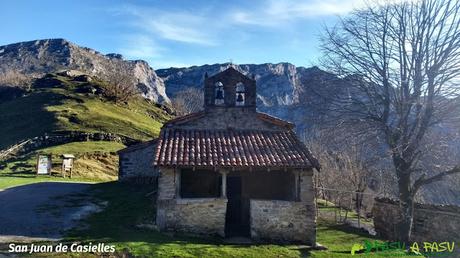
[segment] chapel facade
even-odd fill
[[[213,76],[204,75],[204,110],[171,120],[162,127],[159,138],[137,147],[131,147],[120,152],[120,180],[139,175],[138,170],[144,176],[157,175],[158,185],[156,205],[156,223],[161,231],[169,231],[213,235],[224,237],[240,236],[249,237],[255,240],[315,244],[316,240],[316,225],[313,180],[313,169],[319,170],[319,164],[307,148],[296,136],[293,124],[256,111],[256,82],[254,78],[248,77],[231,67]],[[134,169],[136,162],[147,162],[152,165],[151,169]],[[139,158],[149,154],[147,159]]]

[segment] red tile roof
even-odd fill
[[[163,128],[159,138],[156,150],[154,165],[159,166],[186,166],[209,167],[267,167],[290,168],[310,168],[314,167],[319,169],[319,164],[306,147],[296,136],[293,131],[268,131],[246,130],[204,130]]]

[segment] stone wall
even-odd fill
[[[314,202],[314,198],[315,194],[313,182],[313,170],[310,170],[306,171],[299,171],[299,186],[300,190],[299,194],[299,198],[301,202],[305,202],[313,204]]]
[[[175,173],[173,169],[161,168],[159,172],[158,185],[158,200],[162,200],[173,199],[175,198]]]
[[[215,105],[215,85],[218,81],[223,84],[224,94],[224,105],[230,107],[235,106],[236,94],[236,87],[237,83],[244,83],[245,101],[245,106],[250,108],[254,110],[256,109],[256,83],[255,79],[246,76],[236,70],[232,68],[230,68],[220,73],[214,75],[204,80],[204,99],[205,109],[212,109]]]
[[[299,201],[266,200],[250,199],[249,204],[251,235],[254,240],[305,243],[314,245],[316,241],[316,224],[312,175],[311,171],[299,172],[299,177]],[[160,230],[165,231],[184,232],[198,234],[215,234],[224,237],[225,227],[225,220],[227,208],[227,198],[208,198],[180,199],[176,194],[177,189],[176,184],[180,184],[177,172],[171,169],[161,167],[158,180],[157,211],[156,222]]]
[[[138,143],[138,141],[125,136],[109,133],[104,133],[100,132],[96,133],[92,133],[75,131],[61,131],[59,132],[54,132],[51,134],[47,134],[25,140],[7,148],[4,150],[0,151],[0,159],[6,159],[14,155],[19,155],[31,152],[31,151],[46,147],[58,145],[73,142],[96,141],[109,141],[120,142],[127,145],[132,144]]]
[[[260,240],[264,240],[286,242],[292,242],[307,243],[313,245],[316,243],[316,228],[315,209],[313,203],[284,201],[266,200],[250,200],[250,206],[251,220],[250,224],[251,230],[251,237]]]
[[[412,241],[421,242],[425,241],[429,242],[460,241],[460,207],[448,205],[415,204],[414,221],[413,226]],[[393,200],[381,198],[377,198],[375,202],[373,210],[375,230],[378,234],[387,239],[393,240],[396,239],[396,231],[398,222],[401,217],[399,210],[399,203]]]
[[[216,107],[206,112],[206,116],[189,121],[187,123],[175,125],[176,128],[195,129],[216,129],[225,130],[229,128],[239,129],[244,130],[286,130],[279,126],[259,119],[256,112],[247,108],[240,107],[236,108]]]
[[[157,215],[156,222],[160,230],[198,234],[217,235],[224,237],[226,208],[227,204],[227,199],[223,198],[204,198],[202,199],[169,199],[157,200]]]
[[[141,178],[147,182],[151,182],[155,181],[151,178],[156,178],[158,174],[157,170],[153,166],[154,157],[154,153],[156,145],[154,144],[146,144],[140,148],[139,148],[125,152],[119,152],[120,159],[119,160],[119,181],[135,180],[139,181]]]
[[[156,223],[160,230],[167,231],[190,233],[199,234],[215,234],[223,237],[225,228],[225,219],[227,203],[227,199],[223,198],[202,198],[186,199],[176,198],[176,181],[178,184],[176,177],[176,173],[173,169],[161,168],[158,180],[157,211]]]

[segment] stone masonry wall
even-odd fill
[[[316,242],[316,224],[312,175],[311,171],[299,172],[300,201],[262,200],[250,200],[250,215],[251,237],[257,240],[306,243],[314,245]],[[160,230],[165,231],[183,232],[199,234],[213,234],[224,236],[225,228],[225,218],[227,206],[227,199],[223,198],[184,199],[176,198],[176,174],[173,169],[161,168],[159,173],[158,184],[157,213],[156,222]]]
[[[51,134],[47,134],[28,139],[10,146],[4,150],[0,150],[0,159],[6,159],[14,155],[20,155],[45,147],[53,146],[73,142],[98,141],[109,141],[120,142],[127,145],[131,144],[138,143],[138,141],[125,136],[109,133],[101,133],[103,132],[94,133],[74,131],[62,131],[58,132],[54,132]]]
[[[159,172],[158,185],[158,200],[162,200],[173,199],[175,198],[175,173],[173,169],[161,168]]]
[[[309,170],[307,171],[300,171],[299,174],[300,178],[299,183],[300,191],[299,196],[300,201],[309,203],[313,204],[314,202],[314,198],[315,194],[313,182],[313,170]]]
[[[156,145],[155,144],[151,144],[142,148],[123,153],[120,153],[119,168],[119,180],[124,181],[130,180],[136,178],[156,178],[158,174],[156,169],[154,168],[153,163],[154,153]]]
[[[316,243],[316,230],[315,211],[313,203],[284,201],[266,200],[251,200],[250,203],[251,223],[251,237],[255,239],[263,240],[287,242],[292,242],[307,243],[313,245]]]
[[[159,230],[200,234],[216,234],[223,237],[225,228],[225,218],[227,203],[227,199],[223,198],[176,199],[175,188],[176,190],[176,175],[173,169],[161,168],[158,181],[157,213],[156,222]]]
[[[160,230],[189,233],[224,236],[227,199],[221,198],[205,198],[201,199],[180,199],[158,200],[157,203],[157,224]]]
[[[233,108],[217,107],[212,109],[207,112],[205,117],[200,118],[188,122],[183,124],[175,125],[176,128],[197,129],[216,129],[225,130],[229,128],[239,129],[244,130],[285,130],[276,125],[262,120],[257,117],[257,113],[253,111],[248,108]]]
[[[421,242],[425,241],[430,242],[456,241],[458,242],[460,238],[460,207],[456,206],[444,205],[415,204],[414,219],[412,237],[413,237],[412,241]],[[396,231],[398,222],[400,218],[399,206],[398,202],[389,199],[377,198],[373,208],[374,222],[376,232],[384,238],[392,240],[396,239]],[[459,251],[460,249],[456,247]]]

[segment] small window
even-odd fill
[[[180,192],[180,196],[183,198],[211,198],[220,197],[221,191],[221,176],[218,172],[211,170],[200,170],[198,169],[194,171],[191,169],[181,169]]]
[[[244,106],[245,104],[245,87],[243,83],[239,82],[236,86],[236,100],[235,105],[238,106]]]
[[[224,103],[224,88],[222,82],[216,82],[215,85],[215,105],[223,105]]]

